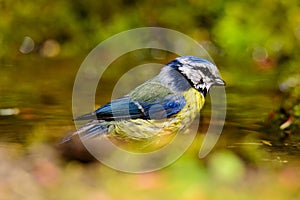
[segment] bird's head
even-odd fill
[[[179,57],[172,61],[166,65],[174,69],[182,75],[190,84],[193,87],[203,94],[205,96],[209,90],[212,86],[225,86],[225,82],[220,78],[219,72],[216,66],[210,62],[204,59],[192,56],[181,56],[183,57]]]

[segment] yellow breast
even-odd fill
[[[195,118],[199,113],[205,102],[204,96],[196,90],[192,88],[183,94],[186,100],[186,104],[184,108],[178,113],[176,114],[169,125],[163,128],[163,133],[167,134],[168,133],[180,133],[189,127]]]
[[[125,139],[129,139],[140,140],[152,138],[152,137],[176,133],[183,131],[192,123],[195,118],[199,113],[205,101],[203,95],[196,90],[192,88],[184,93],[184,96],[186,100],[186,104],[184,108],[179,112],[171,117],[165,119],[159,120],[147,120],[139,119],[119,121],[120,122],[115,123],[111,129],[111,134],[119,138]]]

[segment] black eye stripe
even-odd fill
[[[208,77],[212,77],[213,76],[211,72],[208,68],[204,67],[203,68],[202,66],[201,71],[204,75]]]

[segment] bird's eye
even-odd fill
[[[204,78],[200,79],[199,84],[203,84],[204,83],[203,79]]]

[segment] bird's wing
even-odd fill
[[[166,118],[172,115],[177,113],[185,106],[186,102],[184,97],[176,94],[171,91],[167,88],[158,83],[154,82],[145,84],[138,87],[133,91],[127,95],[121,98],[114,100],[99,108],[95,112],[84,115],[75,120],[84,120],[95,119],[95,116],[98,120],[113,121],[128,119],[161,119]]]

